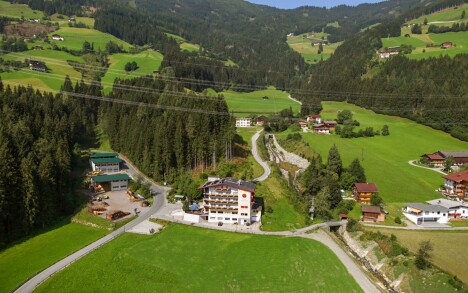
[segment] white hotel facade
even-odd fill
[[[204,193],[204,212],[208,222],[232,224],[236,224],[243,225],[261,221],[261,206],[254,201],[255,189],[255,184],[241,180],[230,178],[223,178],[211,177],[204,185],[199,188]]]

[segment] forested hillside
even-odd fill
[[[42,228],[63,216],[68,215],[75,209],[77,198],[73,191],[74,186],[71,174],[75,159],[75,144],[88,140],[94,136],[95,115],[92,102],[85,102],[47,93],[42,94],[32,88],[20,87],[12,89],[8,86],[5,90],[0,83],[0,218],[0,246],[13,239],[29,233],[36,228]]]

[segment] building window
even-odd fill
[[[438,216],[440,213],[440,211],[437,211]]]
[[[237,218],[232,218],[233,221],[237,221]]]
[[[445,216],[445,213],[442,215]]]
[[[210,219],[215,219],[215,217],[210,217]]]
[[[238,214],[238,212],[234,212],[231,214]],[[464,214],[464,211],[463,212]]]
[[[225,218],[225,220],[230,220],[230,218]]]
[[[248,216],[248,214],[246,213],[241,213],[241,216]]]
[[[223,211],[218,211],[219,214],[223,214]]]

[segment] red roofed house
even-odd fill
[[[372,195],[377,193],[378,192],[377,187],[375,184],[371,183],[355,183],[353,187],[353,195],[355,198],[357,202],[368,203],[369,203]]]
[[[420,157],[425,158],[427,158],[429,164],[434,166],[441,167],[444,165],[445,158],[441,155],[438,153],[435,153],[431,154],[425,154]]]
[[[452,197],[461,199],[468,200],[468,169],[460,172],[449,174],[442,177],[446,180],[444,186],[445,190],[444,194],[449,197]]]
[[[261,126],[264,125],[267,120],[267,117],[263,116],[259,116],[258,118],[257,116],[257,125]]]
[[[320,124],[321,122],[321,115],[319,114],[311,114],[306,117],[307,121],[308,122],[312,121],[312,122]]]
[[[55,35],[52,35],[52,39],[55,40],[65,41],[63,40],[65,39],[61,36],[57,34],[53,34]]]
[[[451,42],[445,42],[443,43],[442,43],[441,47],[445,49],[447,48],[451,48],[453,45],[453,43]]]
[[[384,222],[385,220],[385,215],[378,206],[361,206],[362,216],[362,220],[365,222]]]

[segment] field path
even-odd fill
[[[302,102],[298,101],[300,100],[294,99],[289,93],[288,98],[297,103],[301,105],[302,105]]]
[[[432,170],[432,171],[440,173],[444,175],[446,175],[448,174],[438,169],[431,168],[418,165],[413,162],[413,160],[411,160],[407,162],[409,163],[409,164],[413,166],[425,169]]]
[[[151,217],[155,213],[161,209],[164,205],[168,188],[160,186],[149,180],[132,165],[125,156],[120,156],[125,162],[127,169],[127,173],[135,177],[137,175],[142,175],[142,183],[149,182],[151,185],[150,190],[155,194],[153,205],[148,211],[122,227],[105,236],[59,261],[53,265],[40,272],[21,285],[15,292],[21,293],[28,292],[33,292],[35,288],[45,281],[53,275],[89,253],[110,241]]]
[[[264,173],[259,177],[252,180],[255,181],[259,181],[257,182],[263,181],[267,179],[271,173],[271,170],[267,163],[268,162],[263,161],[258,153],[257,143],[257,139],[258,139],[263,129],[262,129],[253,135],[251,140],[252,144],[252,154],[255,160],[261,165],[264,170]]]

